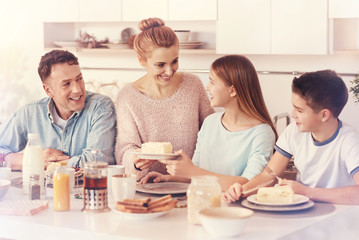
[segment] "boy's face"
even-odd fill
[[[316,132],[321,124],[321,110],[317,113],[315,113],[311,107],[309,107],[305,100],[299,95],[295,93],[292,93],[292,101],[293,109],[291,113],[291,116],[296,122],[297,127],[299,132]]]

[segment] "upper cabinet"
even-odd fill
[[[238,53],[239,54],[327,54],[328,44],[328,35],[327,0],[226,0],[220,0],[218,3],[218,17],[216,33],[217,35],[217,53],[222,54]]]
[[[182,21],[203,20],[217,20],[217,1],[218,0],[168,0],[168,16],[170,21]],[[220,2],[223,0],[219,0],[218,2]]]
[[[359,1],[357,0],[329,0],[329,18],[359,18]]]
[[[272,9],[271,26],[271,54],[327,54],[328,48],[328,31],[327,0],[271,0]]]
[[[79,20],[79,11],[80,9],[79,4],[79,0],[60,0],[62,1],[54,0],[40,0],[43,11],[41,11],[43,14],[43,18],[44,22],[78,22]]]
[[[217,53],[229,54],[233,53],[248,54],[270,54],[270,0],[220,0],[218,3],[218,17],[216,33],[216,45]]]
[[[150,0],[152,1],[146,0],[122,0],[123,17],[123,21],[133,21],[137,22],[143,19],[149,18],[152,17],[156,17],[160,18],[164,20],[168,20],[168,0]]]
[[[122,9],[121,0],[101,0],[100,2],[97,0],[79,0],[79,22],[101,22],[122,21]]]

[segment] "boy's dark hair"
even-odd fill
[[[41,58],[38,69],[38,73],[40,77],[42,82],[51,74],[51,70],[52,66],[56,64],[67,63],[70,65],[78,65],[78,58],[70,52],[62,50],[51,50],[53,51],[47,53],[43,56]]]
[[[334,71],[330,70],[321,70],[323,71],[309,72],[304,74],[297,78],[297,77],[294,78],[292,84],[292,92],[297,94],[304,98],[308,105],[312,108],[314,112],[318,112],[323,109],[328,109],[332,112],[333,116],[337,118],[341,112],[347,102],[348,98],[348,90],[344,82]]]

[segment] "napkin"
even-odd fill
[[[48,208],[48,201],[46,200],[4,200],[0,202],[0,214],[15,215],[19,215],[26,216],[33,215],[43,210]]]

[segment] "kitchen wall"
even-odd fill
[[[37,72],[37,67],[40,57],[44,54],[43,43],[43,26],[36,7],[26,1],[16,0],[3,0],[0,4],[0,29],[1,33],[0,46],[0,122],[9,116],[16,109],[27,102],[45,96]],[[278,71],[291,72],[295,71],[302,72],[324,69],[332,69],[340,73],[359,73],[359,53],[349,54],[351,53],[320,56],[316,55],[247,55],[258,71]],[[79,57],[81,67],[107,67],[134,68],[134,71],[92,70],[82,70],[86,81],[103,82],[111,82],[115,80],[123,83],[132,82],[144,73],[140,68],[135,53],[110,54],[74,53]],[[291,111],[291,92],[290,88],[293,75],[271,74],[260,74],[259,76],[265,99],[272,117],[280,113]],[[215,22],[203,22],[183,23],[169,22],[168,25],[175,29],[183,28],[191,24],[191,30],[197,33],[192,36],[194,40],[206,42],[209,48],[215,48]],[[221,55],[212,54],[180,54],[180,69],[187,70],[207,70],[213,60]],[[359,105],[355,103],[350,93],[349,101],[340,118],[352,125],[359,131],[359,124],[356,119],[359,119]],[[81,29],[94,32],[100,37],[106,31],[100,26],[95,24],[89,25],[82,24]],[[197,73],[205,85],[208,81],[208,73]],[[353,77],[343,77],[349,89]],[[111,39],[116,39],[118,32],[112,31]],[[137,23],[129,23],[126,25],[136,28]],[[109,24],[108,28],[114,27]]]

